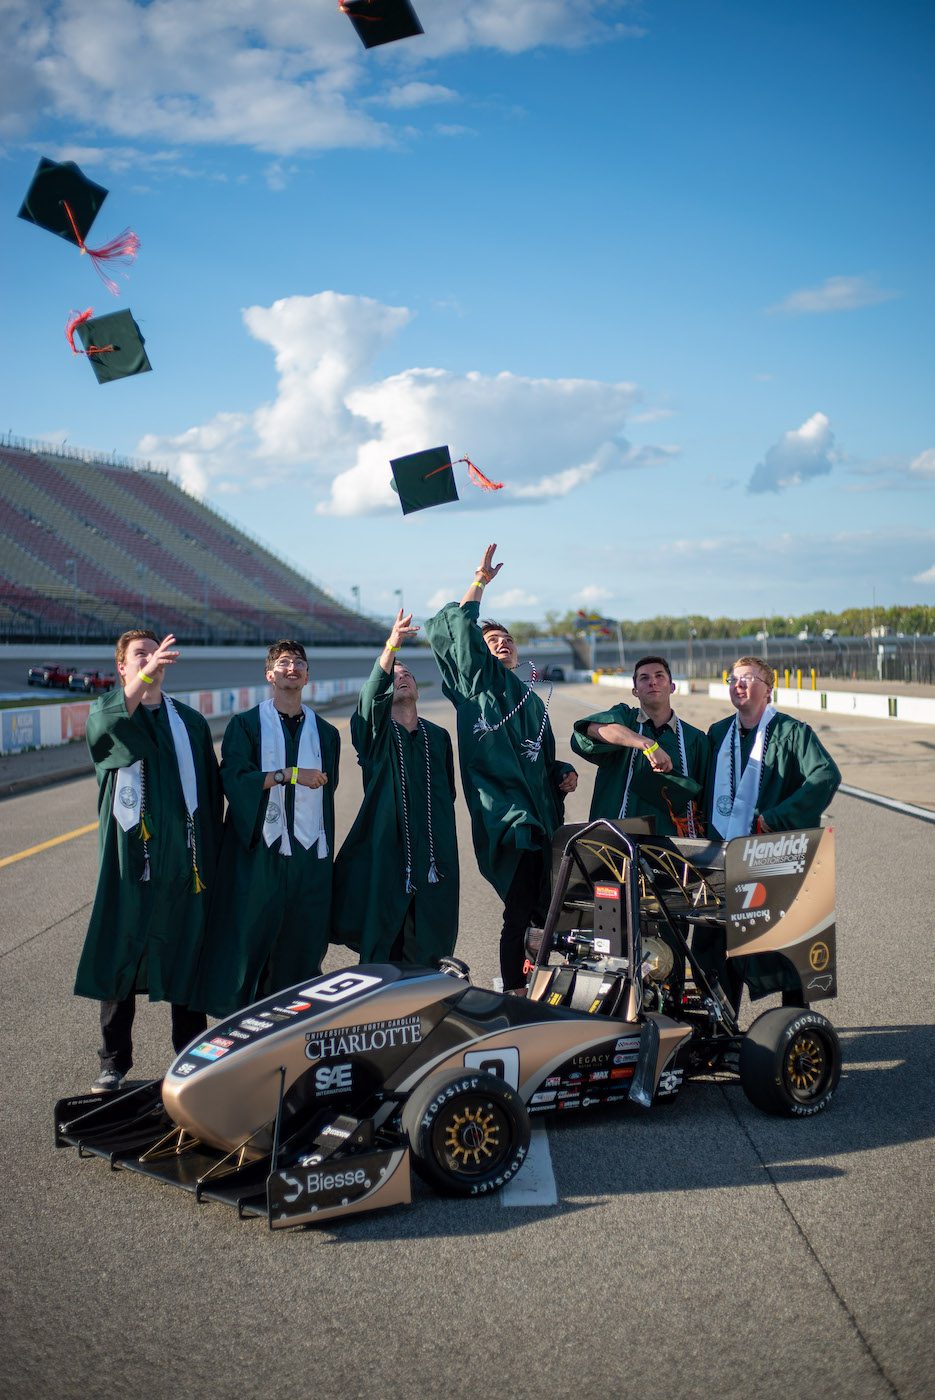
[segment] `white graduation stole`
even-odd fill
[[[187,814],[190,822],[198,806],[198,797],[193,754],[189,734],[174,703],[168,695],[163,695],[170,727]],[[142,759],[130,765],[117,770],[112,807],[113,815],[119,826],[126,832],[140,823],[142,790],[141,769]]]
[[[317,857],[324,860],[329,853],[324,821],[322,789],[296,784],[293,825],[293,836],[307,850],[317,841]],[[281,718],[271,698],[259,704],[261,763],[262,772],[273,772],[285,768],[285,740]],[[286,817],[285,786],[276,784],[269,791],[269,799],[263,827],[263,839],[268,847],[281,838],[279,853],[283,856],[291,856],[292,850]],[[322,769],[321,747],[316,715],[309,707],[303,705],[304,719],[300,732],[297,767]]]
[[[767,731],[776,711],[772,705],[767,705],[760,718],[747,763],[739,782],[735,784],[736,774],[740,772],[741,764],[739,715],[736,715],[721,744],[716,761],[714,791],[713,818],[724,839],[729,840],[737,836],[750,834],[760,786]]]

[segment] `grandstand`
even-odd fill
[[[149,464],[118,461],[7,437],[0,446],[0,642],[109,642],[127,627],[144,626],[162,635],[172,631],[186,644],[258,645],[276,636],[291,636],[311,645],[380,645],[386,627],[355,612]]]

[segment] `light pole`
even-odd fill
[[[688,630],[688,678],[690,683],[694,677],[693,658],[693,643],[697,635],[696,629],[691,625]]]
[[[403,611],[403,591],[400,587],[394,590],[394,595],[396,599],[399,613]]]
[[[136,569],[139,581],[139,586],[142,609],[143,628],[148,631],[148,605],[144,583],[145,566],[141,563],[137,563]]]
[[[355,611],[359,613],[360,611],[360,587],[357,585],[351,585],[351,594],[354,601]]]
[[[72,572],[73,616],[73,626],[74,642],[78,644],[78,615],[77,592],[77,562],[73,559],[67,559],[64,566]]]

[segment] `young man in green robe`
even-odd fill
[[[668,661],[659,656],[645,656],[636,663],[633,674],[633,693],[639,703],[637,707],[621,703],[575,722],[571,748],[598,768],[589,819],[603,818],[652,817],[656,834],[694,836],[702,834],[701,804],[708,766],[708,744],[704,732],[680,720],[672,710],[671,697],[675,690]]]
[[[338,780],[340,744],[339,731],[302,703],[302,692],[309,676],[305,649],[295,640],[279,640],[268,649],[265,677],[272,688],[271,698],[230,720],[222,742],[221,777],[227,801],[217,880],[193,1003],[222,1018],[278,990],[317,975],[330,938],[334,835],[334,793]]]
[[[400,608],[385,645],[359,697],[357,710],[351,719],[351,736],[362,770],[364,793],[362,806],[335,862],[333,940],[359,950],[361,962],[392,961],[433,967],[454,949],[458,929],[459,873],[454,801],[456,795],[452,743],[445,729],[418,716],[418,687],[410,671],[397,657],[403,641],[419,632]]]
[[[775,677],[772,668],[761,658],[745,656],[736,660],[729,675],[729,693],[736,715],[716,722],[708,731],[710,754],[706,800],[709,836],[726,841],[738,836],[816,827],[841,782],[840,770],[808,724],[775,710],[771,703]],[[801,1005],[802,996],[798,979],[782,955],[773,953],[733,959],[726,965],[722,937],[714,953],[714,964],[738,1006],[744,980],[753,998],[782,990],[784,1004]],[[708,958],[712,936],[699,936],[695,935],[695,950]]]
[[[443,692],[455,705],[462,786],[471,815],[474,846],[479,869],[505,903],[500,943],[500,967],[505,991],[523,992],[524,936],[529,923],[543,918],[548,902],[551,836],[563,820],[564,797],[577,786],[577,774],[570,764],[556,761],[555,745],[546,707],[539,695],[515,673],[519,664],[515,643],[506,628],[495,622],[478,623],[481,594],[504,565],[492,563],[496,545],[491,544],[460,602],[446,604],[424,627],[442,675]]]
[[[199,713],[162,692],[165,669],[179,657],[171,634],[160,643],[153,632],[139,628],[120,635],[114,655],[121,686],[92,703],[85,732],[99,786],[99,874],[94,906],[76,977],[75,993],[101,1001],[101,1073],[91,1089],[102,1093],[117,1089],[133,1064],[132,1030],[137,993],[172,1004],[172,1044],[177,1053],[206,1029],[205,1015],[188,1010],[204,930],[208,897],[215,880],[222,800],[218,769],[208,723]]]

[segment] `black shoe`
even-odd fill
[[[91,1087],[91,1093],[102,1094],[117,1091],[121,1086],[126,1074],[114,1069],[103,1069]]]

